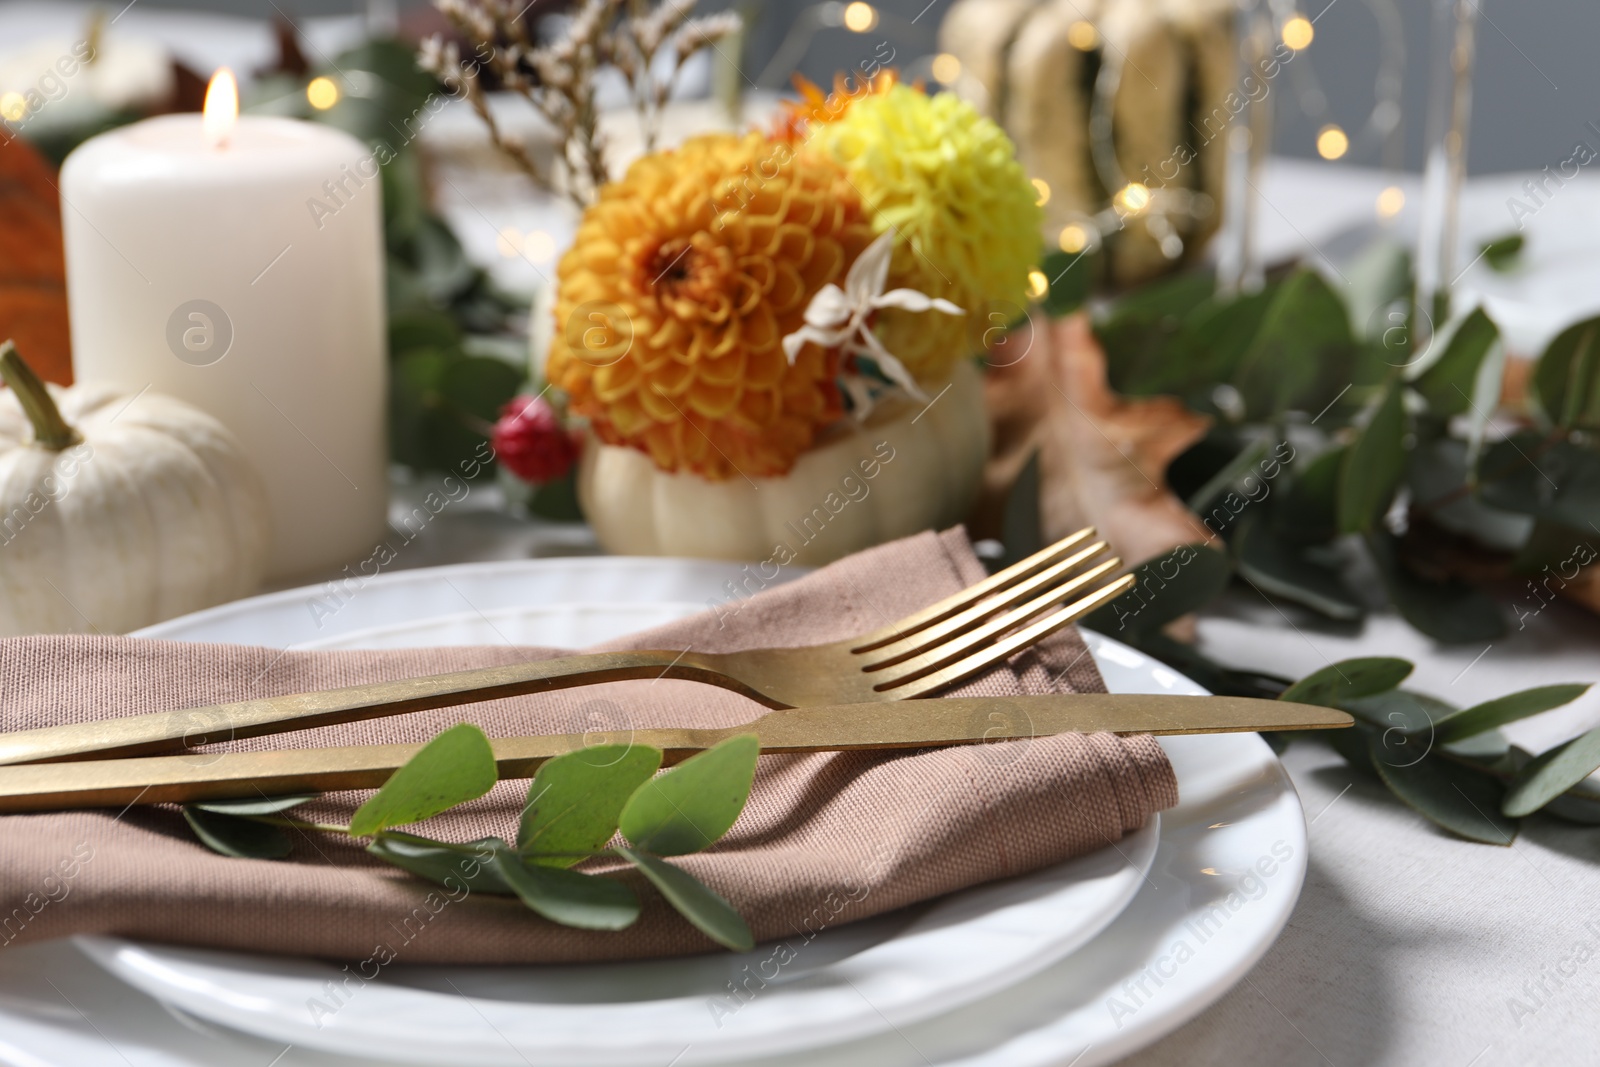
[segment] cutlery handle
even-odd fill
[[[772,700],[719,670],[714,656],[674,650],[643,650],[586,654],[328,690],[35,729],[0,735],[0,765],[182,752],[202,745],[612,681],[668,677],[718,685],[774,707]]]
[[[1350,715],[1333,709],[1251,698],[1129,694],[1064,694],[1003,698],[966,698],[824,706],[771,712],[750,723],[719,729],[654,728],[629,732],[628,742],[663,749],[666,764],[677,762],[736,734],[755,733],[764,753],[908,749],[1038,738],[1068,731],[1169,734],[1338,728],[1353,725]],[[0,813],[109,807],[379,787],[423,746],[385,745],[183,755],[0,767]],[[543,761],[593,743],[582,734],[497,738],[491,742],[501,779],[531,777]]]
[[[127,806],[377,788],[424,746],[416,744],[384,745],[140,757],[0,767],[0,813],[97,808],[123,808]],[[501,779],[531,777],[544,760],[585,746],[583,734],[499,739],[492,742]],[[671,754],[678,760],[721,739],[689,737],[694,731],[639,731],[639,742],[678,747]]]

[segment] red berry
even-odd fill
[[[517,396],[505,404],[491,434],[490,443],[499,462],[519,479],[537,485],[557,480],[566,475],[577,458],[579,443],[577,438],[562,425],[553,407],[542,397]]]

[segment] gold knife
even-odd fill
[[[1354,720],[1344,712],[1316,706],[1242,697],[1123,694],[1064,694],[991,698],[955,698],[824,706],[771,712],[749,723],[721,729],[647,729],[623,732],[601,739],[662,748],[668,763],[677,762],[735,735],[755,733],[766,753],[926,748],[1000,741],[1020,741],[1062,733],[1175,734],[1324,729],[1352,726]],[[92,760],[0,767],[0,812],[94,808],[380,787],[421,745],[379,745]],[[542,761],[598,742],[594,736],[569,734],[502,738],[492,742],[501,778],[530,778]]]

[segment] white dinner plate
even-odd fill
[[[559,967],[405,967],[387,968],[384,980],[330,1015],[306,1009],[340,973],[332,964],[85,938],[82,949],[129,983],[195,1016],[271,1039],[345,1054],[372,1053],[416,1063],[654,1065],[681,1055],[680,1063],[724,1061],[774,1048],[794,1049],[846,1040],[934,1016],[1024,979],[1087,942],[1124,908],[1139,888],[1155,854],[1159,819],[1112,848],[1022,877],[975,888],[920,907],[823,932],[761,995],[747,1002],[727,999],[728,984],[769,967],[775,948],[683,960]],[[475,565],[401,575],[332,597],[326,587],[261,597],[254,612],[242,603],[145,631],[149,635],[239,639],[242,625],[256,643],[312,648],[383,648],[497,643],[576,646],[627,633],[699,611],[704,600],[678,600],[672,576],[683,574],[697,593],[707,587],[705,564],[684,569],[664,561],[588,560]],[[365,615],[394,620],[381,627],[358,628],[357,604]],[[642,587],[654,589],[654,602],[629,602]],[[587,602],[565,603],[556,598],[580,588]],[[714,590],[733,568],[713,564]],[[480,597],[491,589],[498,600],[485,606]],[[429,615],[451,605],[468,610]],[[305,640],[307,619],[318,635]]]
[[[1138,874],[1153,829],[1110,850],[1026,878],[985,886],[914,910],[831,931],[825,950],[795,982],[770,986],[717,1029],[707,1030],[711,995],[741,961],[734,957],[566,968],[395,968],[395,980],[369,987],[332,1021],[351,1018],[347,1033],[310,1027],[304,1004],[332,969],[313,964],[96,939],[79,941],[101,964],[155,997],[204,1019],[303,1048],[345,1051],[392,1062],[467,1064],[705,1062],[784,1051],[794,1063],[1103,1064],[1162,1035],[1218,997],[1258,960],[1288,918],[1305,871],[1305,822],[1291,785],[1269,749],[1252,734],[1163,739],[1179,776],[1182,801],[1162,819],[1153,867]],[[570,644],[537,620],[577,621],[592,640],[655,623],[713,600],[731,569],[722,564],[662,560],[580,559],[472,565],[398,574],[369,582],[332,615],[307,611],[309,591],[280,593],[153,627],[148,636],[328,647],[482,642],[494,631],[517,643]],[[1137,883],[1134,902],[1088,945],[1044,914],[1056,896],[1116,882],[1116,873]],[[1091,649],[1113,691],[1200,692],[1193,684],[1116,641],[1090,634]],[[922,973],[927,951],[969,952],[956,974],[975,971],[971,981],[945,981]],[[983,954],[1003,949],[1007,941],[1054,943],[1010,952],[1022,962],[1003,973],[982,967]],[[636,1033],[620,1035],[574,1022],[584,1016],[635,1019]],[[677,1041],[664,1058],[637,1059],[639,1051],[670,1036]],[[549,594],[559,585],[583,600],[563,603]],[[565,1032],[577,1045],[555,1057]],[[215,1042],[251,1040],[214,1032]],[[797,1052],[827,1042],[826,1052]]]

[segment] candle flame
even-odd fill
[[[226,144],[237,121],[239,109],[237,81],[232,71],[226,67],[218,69],[212,77],[208,86],[203,108],[202,129],[206,141],[214,147],[221,147]]]

